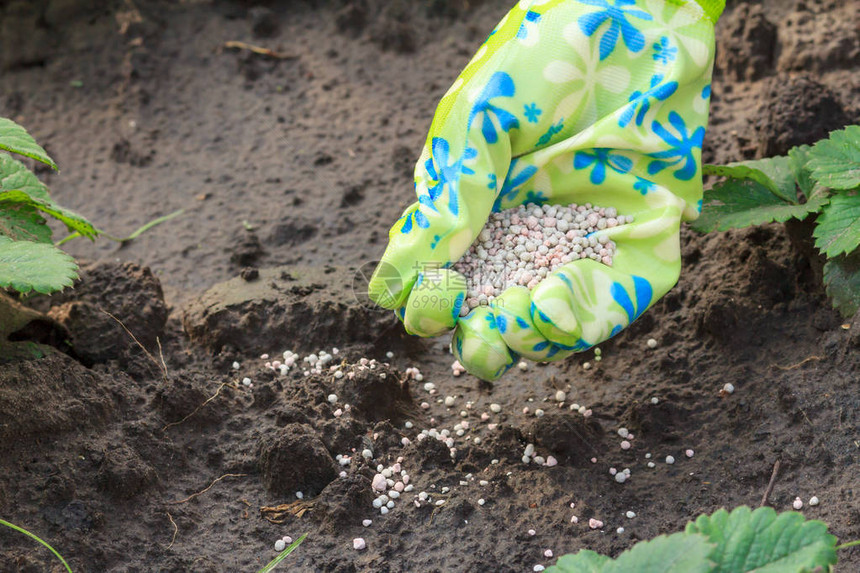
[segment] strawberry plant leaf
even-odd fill
[[[601,573],[605,564],[611,561],[609,557],[601,555],[591,550],[580,550],[578,553],[565,555],[559,558],[556,565],[546,569],[547,573]]]
[[[816,222],[816,226],[813,232],[816,247],[829,257],[854,251],[860,244],[860,191],[849,194],[837,194],[831,197],[830,204],[825,207]]]
[[[732,179],[756,181],[787,202],[794,204],[798,203],[796,190],[794,161],[788,156],[779,156],[770,158],[732,163],[724,166],[712,165],[704,165],[703,172],[707,175],[723,176]]]
[[[813,176],[820,184],[833,189],[844,190],[853,189],[860,186],[860,126],[854,125],[841,130],[832,132],[828,139],[817,142],[810,151],[810,159],[809,166]]]
[[[45,243],[51,243],[52,232],[45,220],[33,206],[26,204],[12,204],[0,210],[0,236],[6,236],[14,240],[24,240]]]
[[[39,243],[28,241],[14,241],[8,237],[0,236],[0,288],[11,288],[23,293],[33,290],[40,293],[49,294],[72,285],[74,280],[78,277],[76,264],[73,258],[66,253],[51,244]]]
[[[812,148],[807,145],[800,145],[789,150],[788,155],[792,162],[792,166],[797,184],[805,198],[813,198],[819,196],[829,196],[830,190],[817,182],[813,177],[808,164],[809,160],[809,153]]]
[[[100,233],[89,221],[77,214],[59,205],[52,200],[45,185],[19,161],[5,154],[0,154],[0,204],[7,203],[25,203],[58,219],[66,225],[70,230],[79,232],[83,236],[93,239]]]
[[[801,513],[785,512],[778,515],[772,508],[764,507],[755,510],[742,506],[729,513],[725,510],[720,510],[710,516],[703,515],[687,525],[686,532],[690,534],[703,534],[716,545],[709,558],[717,565],[711,570],[715,573],[737,573],[754,571],[758,573],[798,573],[820,567],[825,568],[836,563],[836,537],[827,533],[827,526],[819,521],[806,521]]]
[[[849,255],[832,258],[825,263],[823,271],[823,278],[828,296],[832,299],[833,305],[845,318],[853,317],[860,309],[860,250]]]
[[[19,154],[34,159],[47,165],[57,170],[58,166],[36,142],[23,127],[8,119],[0,117],[0,149]]]
[[[783,198],[775,194],[767,187],[754,180],[729,179],[704,192],[702,213],[698,219],[691,224],[694,229],[700,232],[723,231],[734,228],[742,228],[772,222],[783,222],[793,218],[803,219],[807,214],[818,211],[827,202],[827,198],[819,196],[811,198],[806,204],[794,204],[786,202]]]
[[[633,571],[640,573],[707,573],[712,569],[708,556],[713,547],[704,536],[684,533],[677,533],[670,536],[660,536],[648,541],[638,543],[613,560],[590,551],[581,551],[577,554],[562,556],[555,565],[547,569],[547,573],[621,573]]]

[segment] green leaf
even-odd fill
[[[257,572],[260,573],[268,573],[274,570],[278,565],[282,561],[300,545],[304,541],[308,534],[309,533],[305,533],[284,550],[264,567]]]
[[[794,162],[787,156],[779,156],[770,158],[732,163],[724,166],[712,165],[707,165],[703,167],[704,174],[722,176],[732,179],[743,180],[751,180],[760,184],[785,201],[794,204],[798,203],[796,190]]]
[[[807,145],[800,145],[789,150],[788,155],[792,162],[792,166],[797,184],[803,194],[807,198],[813,198],[819,196],[830,196],[830,189],[821,185],[813,178],[808,165],[809,159],[809,153],[812,148]]]
[[[815,246],[829,257],[854,251],[860,244],[860,193],[853,193],[849,194],[836,194],[830,198],[830,204],[823,209],[822,213],[817,219],[813,235],[815,239]]]
[[[32,290],[45,294],[61,290],[73,284],[74,279],[78,278],[76,264],[72,257],[53,245],[28,241],[14,241],[7,237],[0,236],[0,288],[12,288],[24,294]]]
[[[45,151],[27,132],[24,128],[9,119],[0,117],[0,149],[19,154],[36,160],[48,165],[57,171],[58,167]]]
[[[556,565],[546,569],[547,573],[601,573],[605,564],[611,561],[609,557],[604,556],[590,550],[580,550],[578,553],[565,555],[559,558]]]
[[[758,573],[798,573],[818,567],[826,567],[836,563],[835,537],[827,533],[827,526],[819,521],[806,521],[801,513],[785,512],[778,515],[772,508],[764,507],[753,511],[743,506],[733,510],[730,515],[726,510],[720,510],[710,516],[701,516],[687,525],[686,532],[702,534],[717,545],[709,557],[716,563],[712,573],[738,573],[754,571]]]
[[[783,222],[792,218],[803,219],[807,214],[818,211],[828,200],[824,197],[814,197],[804,204],[791,204],[772,192],[765,186],[753,180],[729,179],[704,193],[702,213],[698,219],[692,223],[692,227],[699,232],[723,231],[734,228],[742,228],[772,222]]]
[[[557,564],[547,569],[547,573],[627,573],[631,572],[642,573],[708,573],[711,569],[711,564],[707,557],[714,547],[703,536],[683,533],[677,533],[670,536],[660,536],[646,542],[641,542],[619,555],[617,559],[611,560],[590,551],[581,551],[574,555],[564,556],[558,560]]]
[[[854,125],[842,130],[831,132],[829,139],[818,141],[810,151],[810,159],[809,166],[815,179],[824,186],[834,189],[843,190],[851,189],[860,186],[860,126]]]
[[[856,251],[848,256],[840,256],[830,259],[825,263],[823,271],[823,278],[827,293],[831,299],[834,307],[846,318],[854,316],[860,309],[860,251]]]
[[[14,204],[4,206],[0,211],[0,236],[4,235],[14,240],[25,240],[46,243],[51,243],[52,232],[45,220],[33,206],[28,204]]]
[[[45,185],[19,161],[5,154],[0,154],[0,209],[4,203],[26,203],[60,220],[72,231],[76,231],[89,238],[94,239],[99,232],[89,221],[77,214],[55,203],[51,198]]]

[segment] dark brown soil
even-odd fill
[[[388,227],[411,200],[410,164],[419,152],[436,103],[510,2],[456,2],[178,2],[43,0],[0,2],[0,113],[27,126],[60,163],[61,174],[41,173],[60,202],[87,215],[113,235],[123,235],[154,218],[184,207],[185,213],[121,247],[108,241],[69,243],[69,251],[90,261],[77,288],[37,304],[66,329],[53,347],[18,341],[18,359],[0,364],[0,517],[43,536],[69,560],[75,571],[255,571],[275,556],[274,540],[309,532],[307,540],[280,568],[304,572],[525,571],[582,547],[615,555],[639,540],[678,530],[697,514],[760,501],[777,460],[781,467],[768,504],[787,511],[795,497],[822,499],[804,514],[824,521],[842,542],[860,538],[860,357],[860,317],[844,320],[829,308],[814,269],[781,225],[705,236],[683,231],[684,273],[678,286],[628,330],[602,346],[602,362],[590,352],[558,364],[513,371],[494,386],[451,374],[447,340],[409,339],[388,313],[371,312],[349,294],[353,270],[382,253]],[[720,48],[706,161],[746,159],[813,139],[860,116],[857,18],[847,1],[733,2],[717,33]],[[348,377],[271,373],[258,355],[334,348]],[[47,552],[16,532],[0,527],[0,572],[60,571]],[[389,466],[401,456],[415,488],[385,517],[372,507],[371,481],[378,462]],[[450,429],[464,419],[471,423],[453,458],[444,443],[415,437],[424,428]],[[230,39],[252,42],[292,56],[281,61],[222,48]],[[554,468],[522,463],[527,443],[560,461]],[[588,419],[554,402],[557,389],[594,412]],[[840,572],[860,570],[860,549],[840,552]],[[415,365],[439,392],[433,396],[404,372]],[[414,506],[411,497],[421,490],[446,504]],[[630,451],[620,449],[620,426],[636,434]],[[390,363],[370,370],[355,366],[363,356]],[[633,471],[624,485],[611,478],[609,467]],[[352,538],[365,537],[367,550],[353,551]],[[603,529],[589,530],[588,518],[603,520]],[[503,409],[481,422],[491,403]],[[348,402],[352,409],[338,418],[333,411]],[[719,394],[726,382],[735,385],[734,395]],[[452,409],[440,401],[456,395]]]

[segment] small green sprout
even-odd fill
[[[4,520],[0,519],[0,525],[3,525],[21,533],[33,539],[46,547],[56,556],[66,569],[68,573],[72,573],[72,569],[61,555],[49,544],[34,534],[27,530]]]

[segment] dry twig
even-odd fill
[[[775,485],[779,470],[780,466],[780,462],[778,459],[773,466],[772,474],[766,489],[764,493],[759,507],[762,507],[766,505],[769,497]]]
[[[312,510],[314,505],[314,501],[302,500],[276,506],[265,506],[260,509],[261,516],[268,521],[275,524],[279,524],[284,522],[288,516],[293,516],[301,518],[306,512]]]
[[[231,49],[247,50],[253,53],[276,59],[295,59],[299,57],[297,55],[284,53],[239,41],[226,41],[223,46],[226,48]]]

